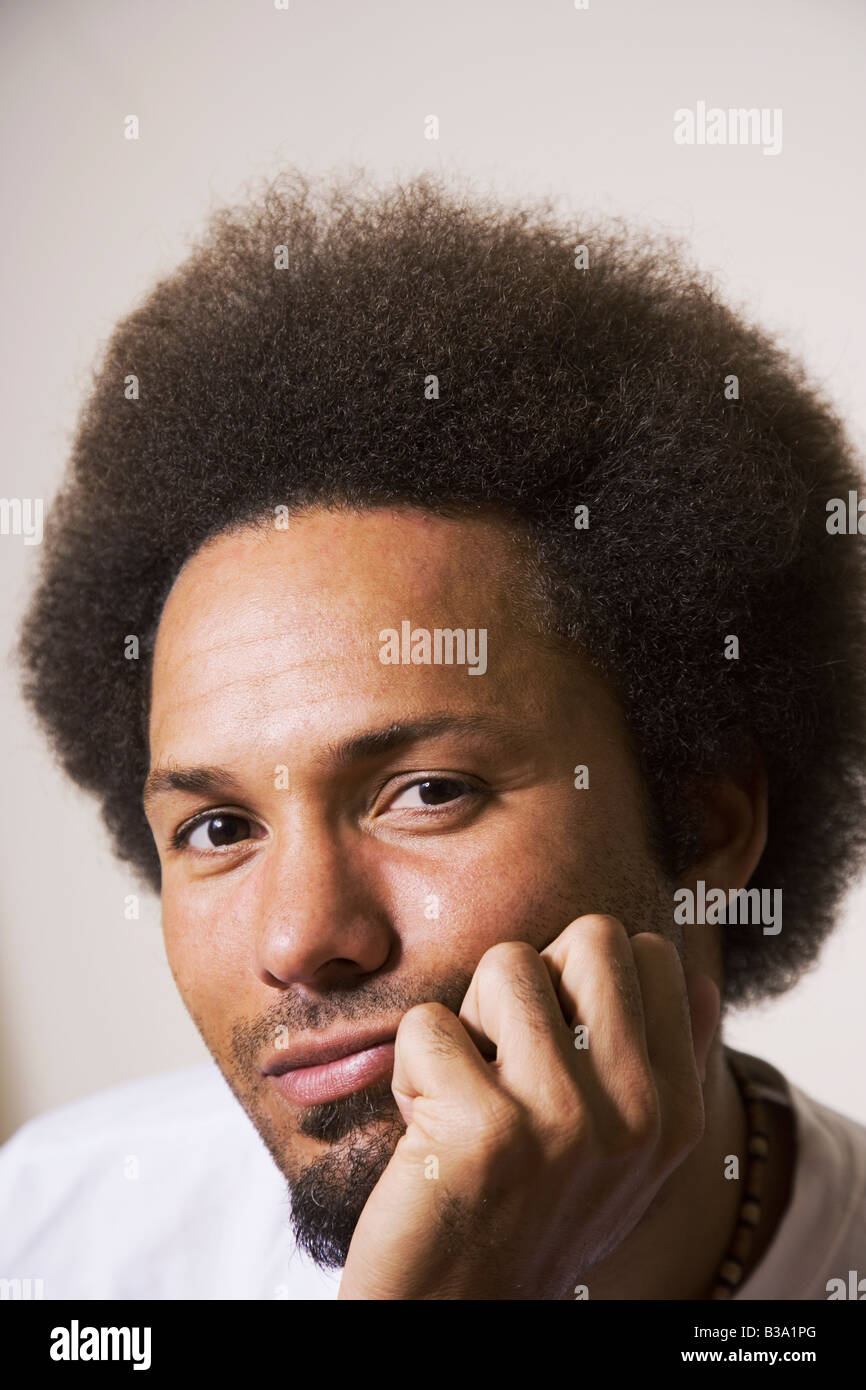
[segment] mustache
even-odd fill
[[[290,1048],[292,1041],[346,1022],[363,1023],[400,1017],[419,1003],[438,1002],[458,1015],[474,971],[459,971],[446,980],[416,974],[399,982],[388,979],[370,980],[333,989],[314,998],[309,995],[308,987],[291,987],[258,1020],[237,1022],[232,1029],[231,1051],[239,1072],[251,1080],[257,1078],[261,1056],[275,1047]]]

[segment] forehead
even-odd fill
[[[443,699],[463,710],[498,706],[518,698],[530,705],[533,669],[545,680],[539,665],[551,660],[534,635],[521,560],[526,553],[518,536],[500,520],[442,518],[410,508],[349,512],[316,508],[290,518],[286,527],[248,528],[215,538],[195,554],[183,568],[166,603],[157,634],[151,707],[151,740],[167,751],[206,757],[213,737],[241,740],[254,718],[259,737],[278,736],[291,723],[312,733],[346,730],[375,716],[414,712]],[[383,664],[381,633],[407,624],[416,629],[456,628],[486,632],[487,672],[473,677],[465,665]]]

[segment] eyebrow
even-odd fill
[[[526,738],[527,728],[510,721],[483,714],[458,715],[443,713],[430,716],[422,720],[392,723],[379,729],[355,735],[335,745],[329,743],[326,759],[341,767],[366,758],[395,751],[412,743],[448,732],[474,732],[496,738]]]
[[[155,768],[147,777],[142,794],[142,802],[145,807],[158,796],[174,791],[208,795],[216,795],[223,792],[240,792],[240,785],[231,772],[218,766],[198,766],[185,768]]]
[[[418,721],[393,722],[381,728],[354,735],[336,744],[328,743],[326,751],[316,761],[344,767],[359,761],[393,752],[416,742],[450,732],[476,733],[501,740],[508,739],[525,742],[531,730],[512,721],[482,714],[456,715],[442,713]],[[158,796],[176,791],[207,795],[216,795],[241,792],[242,788],[236,777],[226,767],[203,766],[155,768],[147,777],[142,794],[142,803],[146,807]]]

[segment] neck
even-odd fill
[[[665,1182],[635,1229],[608,1259],[594,1268],[584,1279],[591,1299],[703,1300],[709,1297],[719,1266],[726,1255],[737,1220],[747,1162],[747,1121],[736,1081],[728,1065],[719,1034],[708,1059],[704,1089],[705,1131],[702,1140]],[[767,1177],[767,1197],[743,1278],[747,1277],[771,1241],[788,1200],[793,1162],[793,1144],[779,1108],[772,1105],[773,1121]],[[730,1154],[739,1156],[739,1180],[724,1178],[726,1159]]]

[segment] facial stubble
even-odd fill
[[[327,1150],[300,1167],[282,1128],[263,1113],[264,1090],[259,1076],[243,1091],[235,1078],[227,1077],[232,1090],[252,1121],[289,1187],[291,1228],[298,1247],[323,1269],[340,1269],[345,1265],[354,1231],[367,1200],[385,1170],[406,1127],[391,1089],[390,1077],[328,1102],[302,1108],[293,1133],[327,1146]],[[366,1022],[405,1013],[417,1003],[440,1001],[457,1016],[473,973],[461,972],[447,984],[420,979],[398,990],[381,980],[355,992],[338,992],[309,1006],[287,997],[256,1026],[236,1029],[232,1049],[240,1076],[251,1076],[253,1058],[260,1055],[261,1042],[289,1019],[294,1033],[320,1030],[337,1021]]]
[[[285,1137],[250,1099],[262,1090],[254,1083],[246,1097],[229,1081],[288,1184],[291,1204],[290,1224],[298,1247],[323,1269],[344,1268],[353,1235],[364,1206],[391,1159],[406,1127],[391,1090],[390,1077],[361,1090],[324,1104],[303,1107],[293,1133],[329,1146],[328,1151],[297,1167]],[[382,980],[350,992],[337,992],[311,1005],[288,997],[254,1027],[236,1030],[232,1048],[241,1074],[250,1074],[250,1063],[263,1039],[288,1017],[296,1033],[321,1029],[336,1021],[377,1019],[405,1012],[419,1002],[440,1001],[457,1016],[474,972],[460,973],[447,983],[416,980],[398,990]],[[598,894],[607,911],[638,930],[652,928],[664,934],[671,888],[652,864],[642,873],[618,864],[617,890]],[[565,921],[576,915],[573,900],[561,913]]]

